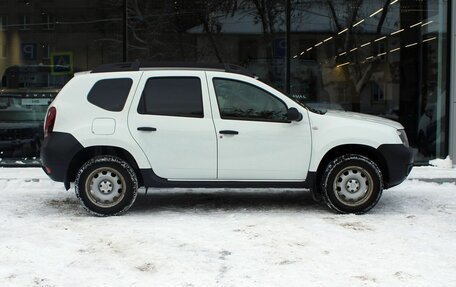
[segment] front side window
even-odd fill
[[[287,122],[287,107],[284,102],[271,94],[251,84],[244,82],[228,79],[214,78],[213,81],[220,113],[222,119],[247,120],[264,121],[283,122]]]
[[[137,113],[146,114],[168,116],[204,118],[202,97],[201,82],[198,77],[158,77],[148,79],[142,94]]]

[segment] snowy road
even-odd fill
[[[244,191],[240,190],[156,190],[146,195],[140,194],[136,203],[126,215],[120,217],[98,218],[87,215],[80,206],[73,192],[65,192],[61,184],[52,182],[38,169],[0,169],[0,286],[288,286],[456,286],[456,185],[452,183],[441,184],[411,180],[385,192],[377,207],[365,215],[335,215],[322,205],[313,203],[308,192],[287,190]],[[433,173],[420,170],[427,175]]]

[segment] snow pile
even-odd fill
[[[49,181],[40,169],[0,169],[0,286],[257,286],[341,286],[340,282],[348,286],[456,286],[456,185],[451,183],[440,184],[408,180],[401,185],[386,191],[377,206],[366,215],[338,215],[331,212],[323,205],[314,203],[309,192],[297,190],[279,189],[256,190],[224,189],[149,189],[147,196],[142,189],[135,204],[125,216],[104,218],[92,217],[85,212],[72,191],[64,191],[62,184]]]
[[[448,155],[445,159],[438,159],[430,160],[429,163],[430,165],[441,168],[446,168],[450,169],[453,168],[453,164],[451,159]]]

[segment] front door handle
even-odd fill
[[[157,131],[157,129],[153,127],[138,127],[137,130],[140,131],[146,131],[148,132]]]
[[[219,131],[220,134],[233,135],[238,135],[239,133],[238,131],[230,130],[223,130]]]

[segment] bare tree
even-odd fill
[[[379,59],[376,57],[366,65],[357,60],[352,62],[352,64],[344,67],[347,75],[351,80],[357,93],[360,94],[366,85],[370,80],[372,75],[379,63]],[[354,7],[351,12],[347,25],[348,29],[344,43],[344,51],[348,51],[354,42],[355,36],[353,32],[353,26],[358,19],[358,11],[365,0],[356,0]],[[381,35],[382,29],[390,6],[391,0],[386,0],[384,3],[380,18],[375,31],[375,35]],[[342,31],[341,20],[338,16],[332,0],[326,0],[327,5],[336,27],[338,31]]]
[[[218,17],[225,17],[231,14],[235,13],[238,7],[237,5],[237,1],[225,0],[206,1],[208,0],[202,2],[204,3],[200,9],[199,18],[201,21],[203,29],[209,40],[211,46],[218,61],[222,63],[223,62],[223,58],[216,40],[215,35],[216,34],[220,33],[221,25],[218,21]]]
[[[285,1],[281,0],[240,0],[238,8],[251,15],[261,23],[263,47],[265,48],[266,58],[269,59],[268,64],[268,79],[264,79],[270,82],[274,82],[274,66],[275,64],[272,59],[274,58],[274,51],[273,42],[279,32],[277,28],[285,24]],[[284,28],[282,32],[286,32]]]

